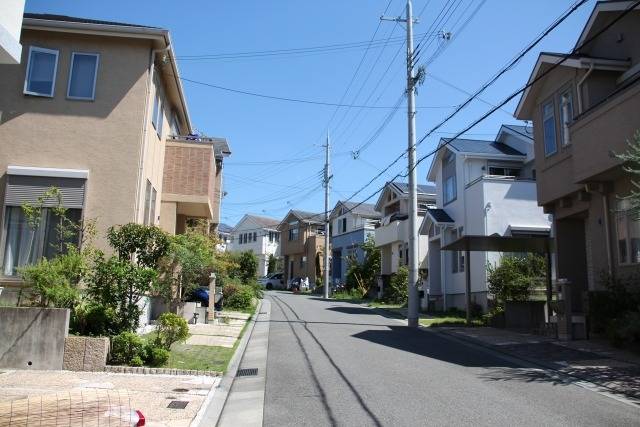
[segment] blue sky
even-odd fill
[[[326,0],[319,2],[246,0],[241,2],[228,0],[152,1],[26,0],[27,12],[53,13],[162,27],[171,30],[176,56],[232,54],[222,59],[179,60],[182,77],[229,88],[276,96],[332,103],[394,107],[404,92],[404,49],[397,39],[405,34],[402,26],[378,20],[390,2],[386,16],[403,14],[405,0]],[[193,125],[206,135],[227,137],[233,152],[225,167],[225,195],[221,220],[233,226],[246,212],[282,218],[290,208],[321,212],[324,206],[321,179],[324,140],[327,128],[332,136],[333,152],[332,207],[337,200],[348,198],[407,147],[406,103],[391,116],[392,109],[332,107],[274,100],[227,92],[201,85],[184,82]],[[420,23],[415,26],[416,43],[425,35],[420,63],[426,62],[440,45],[443,52],[429,64],[427,78],[418,93],[417,133],[419,138],[468,97],[445,82],[473,93],[572,4],[574,0],[414,0],[414,14],[420,13]],[[539,51],[566,51],[572,48],[596,0],[590,0],[480,97],[489,102],[498,102],[525,84]],[[502,123],[518,123],[511,115],[517,99],[470,131],[470,137],[492,139]],[[239,58],[236,53],[293,49],[370,41],[377,27],[376,43],[366,52],[366,43],[326,51]],[[458,132],[491,107],[476,100],[441,129],[446,132]],[[404,159],[353,200],[363,200],[406,166]],[[349,153],[363,146],[387,119],[388,123],[356,160]],[[428,138],[418,149],[418,157],[434,148],[442,134]],[[419,183],[425,183],[429,160],[418,166]],[[453,32],[448,43],[433,36],[441,30]]]

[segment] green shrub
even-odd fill
[[[188,325],[185,319],[173,313],[164,313],[158,317],[156,331],[157,335],[155,341],[156,346],[168,350],[170,349],[173,343],[185,341],[189,336],[189,332]]]
[[[388,286],[384,290],[383,300],[388,303],[397,304],[406,304],[408,299],[408,276],[409,274],[407,266],[401,266],[396,273],[392,276]]]
[[[135,367],[139,367],[144,365],[144,363],[142,359],[139,355],[135,355],[129,362],[128,365],[131,366]]]
[[[160,367],[164,365],[168,360],[171,352],[163,348],[153,346],[153,345],[148,343],[144,349],[144,357],[142,357],[146,365],[154,367]]]
[[[111,351],[111,362],[117,364],[130,364],[134,363],[134,358],[140,359],[140,365],[131,365],[134,366],[142,366],[142,357],[144,350],[144,343],[141,337],[134,333],[130,332],[124,332],[113,337],[111,341],[112,346]]]
[[[224,308],[234,310],[250,310],[253,306],[254,292],[250,286],[242,285],[228,284],[223,287],[223,293],[224,301],[223,299]]]
[[[489,292],[495,297],[497,306],[504,307],[505,301],[527,301],[534,287],[543,282],[546,272],[546,261],[542,256],[534,254],[529,254],[526,256],[504,256],[500,261],[500,265],[487,265],[487,279]]]
[[[115,316],[115,309],[93,302],[82,302],[75,306],[72,315],[70,328],[71,332],[85,336],[108,336],[112,334],[114,330]]]
[[[243,252],[239,255],[238,261],[239,267],[239,275],[243,282],[246,284],[253,280],[257,279],[258,263],[258,259],[256,255],[251,250]]]
[[[257,281],[253,280],[247,283],[247,284],[251,289],[256,299],[262,299],[264,294],[264,292],[263,288]]]

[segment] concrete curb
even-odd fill
[[[589,377],[561,371],[564,366],[551,362],[547,362],[529,358],[506,351],[495,345],[488,344],[478,339],[462,335],[452,333],[442,328],[428,328],[420,325],[420,329],[445,336],[451,339],[457,340],[489,350],[514,360],[519,360],[533,366],[543,369],[553,371],[559,375],[589,384],[602,389],[606,390],[607,394],[614,398],[637,406],[640,402],[637,398],[622,391],[614,389],[595,381]],[[624,396],[623,400],[618,396]]]
[[[217,425],[221,414],[227,399],[241,361],[256,323],[260,311],[262,307],[262,299],[250,321],[250,324],[244,334],[229,364],[226,372],[216,387],[211,389],[196,416],[192,421],[190,427],[212,427]]]

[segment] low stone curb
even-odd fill
[[[110,373],[135,374],[154,375],[199,376],[204,376],[217,377],[222,376],[222,372],[216,371],[193,370],[189,370],[165,368],[134,367],[126,366],[121,366],[107,365],[103,371]]]

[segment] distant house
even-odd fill
[[[409,197],[408,192],[408,184],[401,182],[387,182],[375,206],[375,210],[381,214],[381,220],[375,231],[375,244],[381,251],[381,272],[383,286],[392,274],[396,273],[401,265],[408,265],[408,249],[409,241],[408,218]],[[418,217],[419,224],[429,208],[434,208],[436,203],[436,187],[432,185],[418,185]],[[426,258],[428,247],[428,241],[426,236],[419,236],[419,254],[420,269],[424,270],[426,266]]]
[[[219,251],[224,252],[227,250],[228,246],[231,241],[231,235],[233,227],[228,225],[224,223],[220,223],[218,226],[216,231],[218,239],[219,239],[218,248]]]
[[[258,257],[258,275],[263,276],[267,274],[268,268],[268,264],[270,256],[279,256],[280,242],[280,233],[278,230],[279,221],[271,218],[247,214],[241,219],[231,231],[231,240],[227,247],[227,251],[232,252],[239,252],[252,251]]]
[[[334,283],[344,283],[349,259],[353,257],[359,262],[364,261],[364,252],[361,247],[368,237],[375,235],[375,227],[379,221],[381,214],[375,210],[375,206],[371,204],[339,201],[335,206],[330,215],[331,226],[332,272],[331,276]]]
[[[281,254],[284,259],[284,276],[286,281],[296,277],[308,278],[311,285],[322,275],[322,257],[324,249],[324,236],[325,230],[324,215],[297,210],[290,210],[277,228],[281,233]]]
[[[630,210],[629,200],[622,198],[636,189],[622,167],[621,161],[612,154],[627,152],[627,143],[640,128],[640,6],[633,10],[556,68],[551,70],[565,56],[560,53],[540,53],[529,80],[540,79],[524,93],[516,109],[515,118],[533,121],[538,203],[552,215],[556,242],[557,276],[571,281],[574,312],[584,311],[585,292],[605,289],[604,275],[623,279],[640,272],[640,223]],[[577,47],[590,39],[632,5],[632,1],[599,1],[578,36]]]
[[[465,309],[465,272],[469,264],[463,252],[444,252],[439,248],[465,235],[499,236],[550,235],[550,220],[537,205],[533,163],[533,132],[531,127],[503,125],[495,140],[441,139],[440,144],[441,148],[431,163],[427,179],[436,183],[437,197],[437,208],[427,210],[420,229],[421,235],[429,237],[427,289],[431,308],[440,309],[456,308]],[[486,275],[486,264],[499,262],[500,254],[495,252],[471,252],[471,300],[486,309],[488,301]],[[423,308],[427,308],[427,300],[423,299]]]
[[[0,7],[0,64],[19,64],[21,60],[22,48],[20,41],[25,0],[2,0]]]

